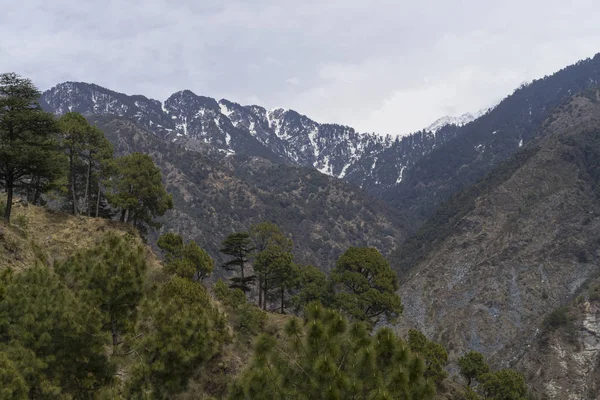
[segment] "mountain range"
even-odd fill
[[[65,82],[43,93],[42,106],[56,114],[77,110],[102,128],[121,154],[137,151],[151,154],[166,177],[168,190],[173,193],[176,210],[167,216],[164,226],[196,240],[218,260],[218,243],[227,234],[268,218],[278,224],[295,239],[298,260],[327,269],[347,246],[375,246],[390,258],[401,280],[400,293],[405,305],[401,329],[419,328],[449,349],[451,361],[467,350],[481,351],[498,366],[517,366],[527,374],[540,398],[591,398],[600,392],[597,382],[600,349],[600,303],[587,293],[600,279],[600,195],[599,148],[600,105],[600,54],[521,86],[494,107],[458,120],[442,119],[423,130],[401,138],[360,133],[347,126],[318,123],[293,110],[245,106],[180,90],[162,102],[138,95],[128,96],[93,84]],[[572,322],[555,330],[548,319],[566,306]]]
[[[129,96],[93,84],[69,82],[60,84],[44,92],[41,103],[46,109],[57,114],[74,111],[87,115],[109,115],[128,118],[144,129],[164,139],[192,149],[205,142],[224,154],[236,154],[261,157],[277,163],[309,167],[357,186],[388,202],[419,222],[431,215],[437,206],[462,189],[471,185],[535,137],[539,126],[550,114],[552,110],[573,95],[600,83],[600,54],[551,75],[521,86],[493,108],[479,112],[480,117],[465,124],[472,116],[441,126],[442,121],[425,130],[402,137],[383,136],[356,132],[353,128],[335,124],[320,124],[293,110],[279,109],[268,110],[257,105],[245,106],[223,99],[219,101],[184,90],[173,94],[164,102],[137,95]]]

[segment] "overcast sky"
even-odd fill
[[[600,6],[597,0],[506,0],[490,2],[485,0],[292,0],[252,0],[223,2],[206,0],[97,0],[23,0],[19,1],[1,0],[0,25],[0,72],[13,71],[30,78],[43,90],[67,80],[92,82],[126,94],[142,94],[162,101],[177,90],[189,89],[198,94],[219,98],[225,97],[237,103],[292,108],[320,122],[338,122],[369,132],[404,134],[422,128],[443,115],[455,115],[489,106],[503,98],[522,82],[541,77],[600,51]]]

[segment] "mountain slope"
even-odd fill
[[[175,209],[164,218],[165,229],[172,229],[191,239],[195,240],[215,258],[221,261],[220,243],[228,233],[248,229],[249,225],[266,220],[274,222],[291,235],[295,243],[295,253],[298,262],[314,265],[327,270],[336,258],[350,246],[374,246],[387,255],[404,237],[410,222],[386,204],[339,180],[322,174],[311,168],[275,164],[263,158],[240,155],[225,155],[208,147],[195,150],[186,150],[182,146],[162,140],[126,119],[103,116],[91,118],[115,145],[119,154],[138,152],[150,154],[163,172],[168,190],[174,197]]]
[[[551,323],[548,319],[538,340],[529,348],[521,359],[517,362],[516,367],[525,372],[529,379],[531,389],[539,398],[552,399],[597,399],[600,393],[600,279],[595,279],[583,288],[582,293],[569,306],[557,309],[553,312],[554,318]]]
[[[581,61],[554,74],[532,82],[517,89],[489,112],[476,120],[461,127],[451,140],[427,153],[405,172],[404,178],[399,184],[392,187],[383,188],[376,193],[394,205],[422,219],[432,214],[437,206],[462,189],[474,184],[495,166],[508,158],[526,144],[541,134],[540,125],[550,114],[554,108],[568,100],[571,96],[600,84],[600,53],[593,58]]]
[[[404,328],[416,327],[445,344],[453,359],[470,349],[482,352],[499,365],[502,358],[507,364],[518,360],[529,345],[537,340],[542,319],[553,309],[569,302],[583,282],[599,275],[600,235],[600,171],[597,166],[600,155],[600,94],[595,91],[574,98],[546,120],[542,134],[513,158],[496,169],[482,181],[440,208],[420,231],[418,241],[408,240],[396,255],[400,258],[411,253],[419,253],[403,265],[401,293],[404,304]]]

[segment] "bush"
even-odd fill
[[[222,280],[218,280],[213,287],[213,291],[218,300],[222,302],[229,310],[229,318],[234,329],[238,330],[245,334],[257,334],[263,330],[267,318],[267,314],[259,308],[247,302],[246,296],[242,290],[237,288],[229,288]]]
[[[589,295],[589,300],[592,301],[596,301],[600,300],[600,284],[596,284],[596,285],[591,286],[588,293]]]
[[[28,219],[26,215],[20,214],[15,217],[14,220],[15,225],[19,227],[24,230],[27,228],[28,224]]]
[[[548,331],[552,331],[557,329],[568,325],[570,321],[570,317],[568,315],[568,307],[559,307],[551,312],[544,320],[544,326]]]

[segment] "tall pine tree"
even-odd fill
[[[58,178],[63,172],[61,163],[62,159],[58,155],[58,126],[52,115],[43,111],[38,102],[40,93],[30,80],[13,73],[0,74],[0,181],[4,186],[7,196],[4,218],[8,223],[11,215],[13,198],[15,189],[24,188],[33,182],[46,179],[51,180]]]

